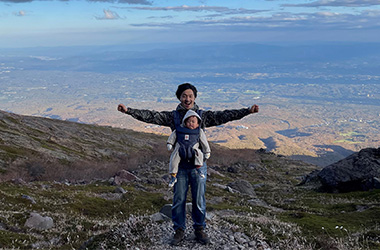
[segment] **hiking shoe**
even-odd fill
[[[180,242],[184,239],[184,230],[180,228],[176,230],[174,235],[170,242],[170,245],[177,246],[178,246]]]
[[[169,185],[169,188],[175,187],[174,186],[177,181],[177,178],[173,176],[171,176],[171,179],[168,185]]]
[[[204,245],[208,244],[209,242],[210,244],[210,239],[206,233],[205,232],[203,228],[204,227],[198,227],[200,228],[196,228],[194,233],[197,241]]]

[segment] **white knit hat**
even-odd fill
[[[196,112],[192,110],[188,110],[184,117],[182,121],[182,125],[184,125],[186,119],[192,116],[196,116],[199,120],[199,124],[202,120],[201,117]]]

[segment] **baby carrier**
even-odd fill
[[[201,125],[196,129],[191,129],[184,127],[186,126],[181,125],[182,123],[180,115],[178,111],[174,111],[174,123],[176,131],[177,142],[179,145],[179,155],[182,161],[185,161],[189,163],[193,163],[195,158],[196,151],[193,148],[194,145],[199,142]],[[202,111],[197,109],[196,113],[201,117],[202,113]]]

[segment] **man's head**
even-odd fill
[[[180,85],[179,85],[177,90],[176,93],[177,98],[180,100],[182,106],[186,109],[192,109],[195,103],[195,99],[197,96],[197,91],[196,87],[189,83],[185,83]]]

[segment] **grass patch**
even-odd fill
[[[8,231],[0,230],[0,248],[3,249],[32,249],[31,244],[36,241],[36,238],[28,234],[17,233]]]
[[[120,201],[111,201],[96,197],[88,197],[83,194],[81,194],[76,197],[76,199],[73,203],[66,205],[71,209],[85,216],[92,217],[108,217],[117,216],[122,213],[130,214],[129,213],[127,204]]]
[[[21,148],[17,148],[13,146],[1,145],[0,146],[0,150],[4,151],[10,159],[13,159],[21,156],[26,155],[26,150]]]
[[[88,196],[88,192],[81,192],[74,197],[72,202],[66,205],[68,208],[85,216],[92,217],[92,218],[99,217],[106,218],[108,217],[123,218],[128,215],[135,214],[158,211],[166,202],[163,198],[161,194],[157,193],[153,193],[140,191],[130,190],[127,193],[123,195],[121,199],[113,200],[109,200],[99,197],[92,197]]]

